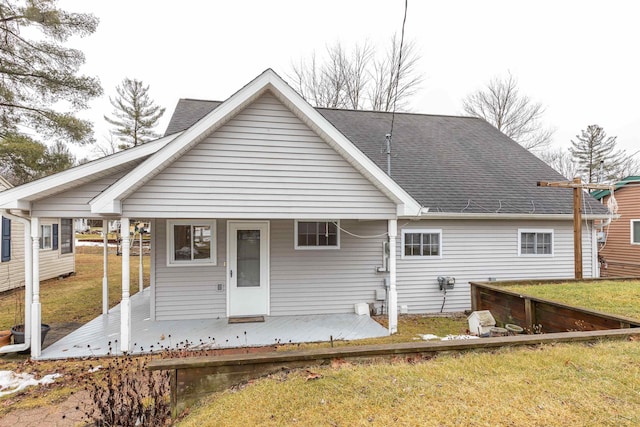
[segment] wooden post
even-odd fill
[[[536,186],[550,187],[573,188],[573,208],[574,242],[574,271],[576,279],[583,279],[582,248],[582,205],[583,189],[610,189],[612,186],[600,184],[583,184],[580,177],[575,177],[572,182],[558,182],[538,181]]]
[[[573,210],[574,218],[573,216],[574,234],[574,270],[576,279],[583,279],[582,241],[582,197],[581,178],[575,177],[573,181],[574,186],[573,189]]]

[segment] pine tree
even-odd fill
[[[615,151],[617,137],[608,137],[602,127],[595,125],[588,125],[586,130],[582,130],[580,135],[576,135],[576,141],[571,140],[572,145],[569,149],[574,159],[579,166],[579,171],[582,175],[584,181],[588,183],[598,182],[602,179],[607,180],[617,180],[623,160],[624,151]],[[599,175],[602,167],[602,177]]]
[[[116,99],[109,98],[111,103],[114,108],[113,114],[115,118],[104,117],[107,122],[115,126],[113,133],[124,143],[119,148],[123,149],[140,145],[159,136],[153,129],[166,110],[158,106],[150,99],[148,94],[149,86],[144,86],[142,82],[136,79],[125,78],[120,86],[115,87],[118,95]]]
[[[11,134],[15,142],[15,135],[23,135],[29,130],[41,137],[79,143],[92,143],[92,124],[75,116],[76,111],[87,108],[87,101],[102,94],[98,78],[76,75],[86,59],[81,51],[65,47],[61,44],[73,36],[84,36],[92,34],[98,25],[98,19],[90,14],[69,13],[56,7],[56,0],[0,0],[0,140]],[[60,105],[68,106],[68,111],[57,110]]]

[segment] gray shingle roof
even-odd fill
[[[482,119],[475,118],[404,113],[396,113],[393,132],[391,177],[414,198],[432,212],[569,214],[573,212],[572,189],[536,187],[537,181],[566,181],[566,178]],[[317,108],[319,112],[384,171],[386,171],[385,136],[390,130],[392,113]],[[186,99],[181,99],[178,103],[166,131],[166,135],[186,129],[218,106],[221,102]],[[605,213],[603,206],[591,197],[585,197],[584,213]]]

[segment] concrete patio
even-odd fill
[[[327,341],[332,340],[350,340],[388,336],[388,330],[366,315],[344,314],[297,316],[276,316],[266,317],[264,322],[229,324],[227,318],[199,320],[155,321],[150,320],[150,289],[131,296],[132,312],[132,354],[138,354],[170,348],[183,347],[188,343],[190,348],[230,348],[264,346],[277,344]],[[42,350],[40,359],[79,358],[122,354],[119,343],[120,337],[120,307],[116,306],[106,315],[101,315],[78,329]]]

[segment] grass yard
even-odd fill
[[[103,259],[101,247],[81,247],[76,247],[76,275],[61,279],[52,279],[41,282],[40,287],[42,314],[42,321],[49,324],[73,322],[80,323],[86,323],[102,313],[102,267]],[[0,294],[0,329],[9,329],[16,324],[24,323],[24,290],[18,290]],[[121,264],[122,258],[113,252],[109,254],[108,260],[109,298],[109,308],[118,304],[121,298]],[[139,263],[137,257],[131,257],[131,293],[138,292]],[[149,279],[149,257],[143,257],[143,264],[144,281],[148,287]]]
[[[440,354],[433,358],[415,361],[379,362],[355,365],[338,361],[331,366],[281,372],[252,382],[244,386],[213,395],[204,401],[179,423],[179,427],[212,426],[277,426],[290,425],[313,426],[481,426],[635,426],[640,425],[640,343],[631,341],[605,341],[594,344],[561,344],[523,348],[504,348],[488,352],[473,352],[462,354]]]
[[[516,292],[559,302],[574,306],[586,308],[612,314],[626,316],[631,318],[640,319],[640,281],[636,280],[623,281],[607,280],[600,281],[574,282],[547,284],[505,286],[504,288]]]
[[[284,371],[214,395],[180,421],[180,426],[237,425],[325,425],[332,426],[371,425],[423,425],[427,426],[468,425],[486,426],[555,425],[634,426],[640,424],[640,341],[604,341],[594,344],[562,344],[470,352],[465,354],[439,354],[432,358],[378,360],[357,364],[335,361],[332,365],[301,370]],[[43,321],[48,323],[85,322],[101,314],[102,249],[79,247],[77,255],[77,275],[61,280],[52,280],[41,283]],[[88,372],[90,365],[111,364],[117,359],[54,361],[34,362],[25,358],[16,360],[0,358],[0,370],[35,373],[38,377],[52,373],[62,373],[63,377],[51,385],[29,388],[20,393],[0,398],[0,416],[14,410],[56,405],[102,375]],[[466,317],[451,318],[416,316],[400,316],[399,333],[391,337],[347,342],[335,341],[334,346],[416,341],[418,334],[432,333],[440,336],[465,333],[467,326]],[[609,288],[596,289],[592,283],[584,294],[605,294],[592,299],[566,302],[639,318],[638,312],[615,310],[626,301],[640,301],[632,281],[614,291]],[[109,256],[110,306],[119,302],[121,257]],[[0,329],[15,324],[16,296],[11,293],[0,296]],[[137,292],[138,260],[132,256],[131,289]],[[282,345],[281,351],[330,345],[326,344]],[[553,296],[539,295],[558,300],[559,290],[570,286],[552,285]],[[142,257],[148,270],[149,257]],[[532,287],[537,292],[548,286]],[[530,293],[521,288],[517,292]]]

